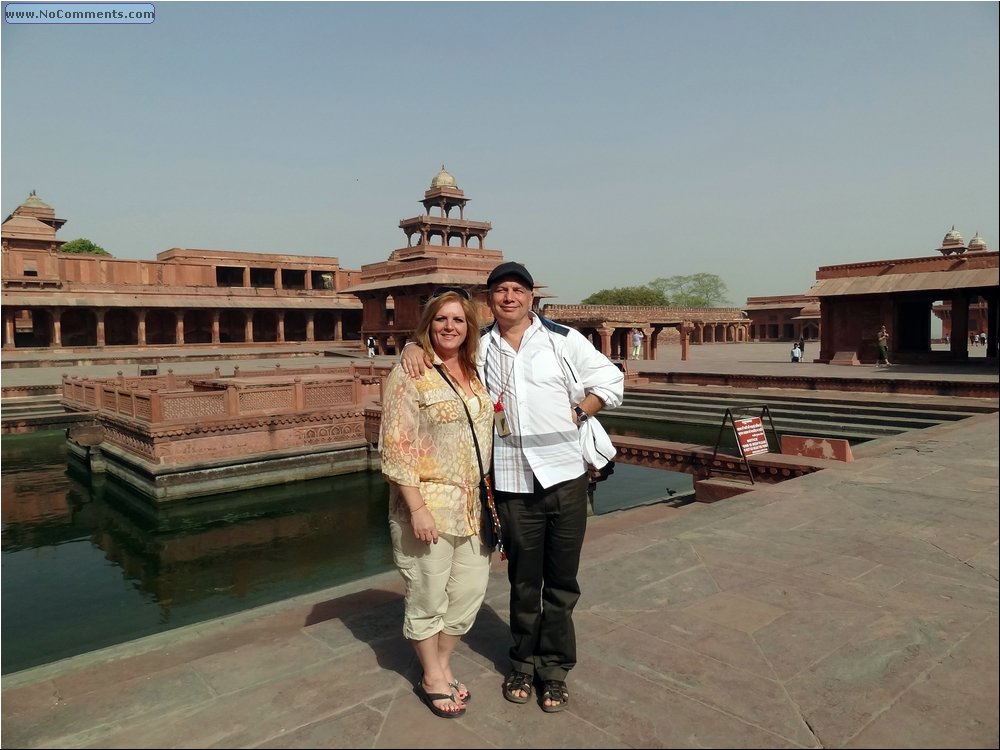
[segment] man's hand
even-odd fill
[[[420,346],[416,345],[404,346],[400,359],[400,363],[404,371],[412,378],[420,378],[425,372],[425,371],[433,366],[433,360],[428,357]]]

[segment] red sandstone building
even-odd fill
[[[98,349],[111,354],[115,347],[212,346],[355,340],[374,335],[382,353],[394,352],[413,333],[425,302],[438,285],[466,287],[480,303],[484,319],[491,318],[485,303],[485,279],[504,258],[502,251],[485,247],[491,223],[465,218],[468,199],[442,165],[422,199],[423,213],[399,221],[408,244],[391,252],[386,261],[363,266],[360,271],[343,269],[336,258],[175,248],[158,254],[154,262],[62,253],[55,233],[64,223],[34,192],[2,225],[4,349]],[[543,312],[553,319],[576,327],[608,356],[625,359],[630,348],[628,337],[633,326],[645,330],[644,356],[655,358],[658,345],[677,343],[686,335],[693,344],[747,341],[750,323],[739,309],[636,308],[578,305],[546,305]],[[536,303],[545,297],[543,284],[536,287]]]
[[[877,352],[876,333],[882,322],[890,329],[895,360],[906,362],[960,361],[967,358],[970,334],[987,333],[986,357],[996,357],[998,271],[996,253],[990,253],[983,238],[977,233],[966,247],[959,232],[953,226],[937,249],[941,256],[909,258],[820,267],[816,274],[817,282],[805,295],[750,297],[744,310],[751,321],[751,338],[761,341],[791,341],[819,339],[821,346],[817,362],[843,361],[849,364],[875,361]],[[931,315],[943,321],[940,337],[931,334]],[[931,345],[936,340],[948,343],[948,352],[932,351]]]
[[[877,331],[883,323],[889,329],[893,363],[905,364],[966,361],[969,353],[970,309],[987,335],[986,357],[997,357],[998,299],[1000,295],[1000,265],[997,252],[990,252],[979,234],[966,246],[954,228],[945,235],[937,256],[908,258],[821,267],[816,274],[817,281],[806,295],[819,298],[821,315],[820,362],[853,364],[875,362],[878,354]],[[946,351],[932,351],[931,319],[933,311],[949,310],[949,345]]]
[[[2,224],[3,350],[39,348],[113,352],[116,347],[181,347],[356,341],[374,335],[383,353],[392,352],[414,332],[424,302],[438,285],[467,287],[480,302],[486,319],[485,280],[491,269],[504,260],[502,251],[485,247],[491,222],[465,218],[468,199],[443,166],[424,193],[422,214],[399,221],[408,244],[391,252],[387,260],[350,271],[330,257],[175,248],[158,254],[154,262],[62,253],[56,233],[66,222],[33,192]],[[626,359],[631,328],[644,330],[644,358],[656,358],[659,345],[678,343],[702,344],[804,339],[821,341],[817,361],[875,361],[874,333],[883,321],[891,328],[897,361],[914,362],[940,360],[942,352],[931,352],[930,313],[943,319],[952,345],[946,359],[963,360],[969,333],[988,332],[987,356],[996,356],[997,308],[997,253],[990,253],[978,234],[966,247],[954,230],[945,237],[939,256],[823,267],[817,273],[818,283],[804,295],[749,298],[745,309],[687,309],[545,304],[543,313],[552,319],[576,327],[609,357]]]
[[[2,225],[3,349],[44,348],[179,346],[235,343],[340,341],[360,329],[361,305],[355,296],[343,291],[359,278],[359,272],[342,269],[337,258],[174,248],[158,254],[155,261],[122,260],[104,256],[61,253],[55,234],[65,221],[54,217],[54,210],[33,193]]]

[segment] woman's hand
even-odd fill
[[[404,371],[412,378],[418,378],[423,376],[424,372],[432,366],[433,362],[429,360],[420,346],[416,345],[404,346],[401,354],[400,363]]]
[[[415,537],[419,541],[429,544],[433,543],[436,544],[438,540],[438,531],[433,516],[425,504],[415,511],[411,512],[411,523]]]

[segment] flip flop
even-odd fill
[[[460,687],[461,683],[459,679],[457,677],[448,685],[455,690],[454,697],[460,702],[467,705],[471,699],[471,692],[466,687],[464,699],[461,695]]]
[[[438,700],[450,700],[457,703],[455,696],[451,694],[428,693],[420,683],[415,686],[415,691],[418,696],[433,713],[442,718],[452,719],[462,716],[466,710],[463,705],[459,711],[447,711],[434,705],[433,701]]]

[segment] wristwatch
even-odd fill
[[[579,422],[582,423],[588,420],[590,415],[589,415],[579,406],[575,406],[574,409],[576,415]]]

